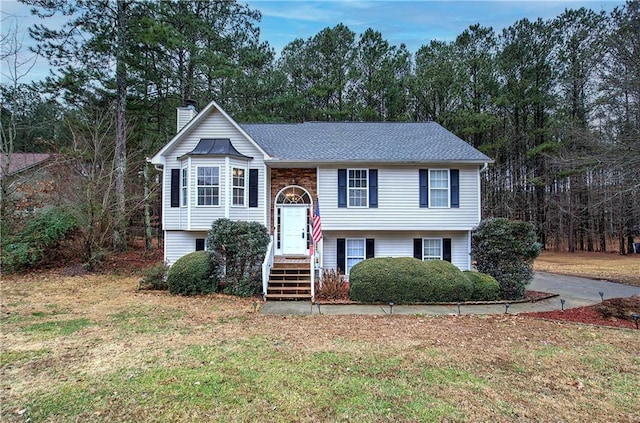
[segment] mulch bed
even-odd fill
[[[622,328],[631,328],[636,329],[636,324],[631,315],[634,313],[640,313],[640,295],[628,298],[619,298],[609,299],[595,305],[564,310],[559,310],[544,312],[519,313],[519,315],[551,320],[574,322],[602,326]]]

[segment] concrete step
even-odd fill
[[[267,300],[273,300],[277,301],[288,300],[310,300],[311,298],[311,294],[294,294],[289,293],[285,294],[267,294]]]

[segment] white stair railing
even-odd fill
[[[273,237],[272,235],[269,243],[266,252],[265,258],[262,265],[262,284],[263,286],[262,291],[266,301],[266,297],[268,286],[270,271],[273,265],[274,260],[273,241]]]
[[[311,291],[311,301],[313,302],[315,299],[315,250],[314,253],[310,258],[310,271]]]

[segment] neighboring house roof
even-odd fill
[[[4,177],[6,170],[7,177],[24,171],[39,165],[50,159],[53,154],[43,153],[12,153],[11,155],[3,154],[0,155],[0,177]]]
[[[450,161],[486,163],[492,160],[435,122],[411,123],[386,122],[382,123],[356,122],[309,122],[296,124],[243,124],[239,125],[275,160],[287,161],[334,162],[446,162]]]

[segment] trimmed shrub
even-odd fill
[[[185,296],[203,294],[215,292],[218,288],[218,284],[216,279],[212,277],[213,271],[213,266],[209,254],[205,251],[197,251],[179,258],[170,268],[167,275],[167,283],[169,290],[172,294],[185,295]]]
[[[484,219],[472,233],[472,255],[476,263],[477,271],[493,276],[499,283],[501,290],[501,298],[511,300],[524,298],[526,285],[533,279],[533,262],[540,253],[541,245],[535,241],[537,239],[533,224],[520,221],[511,221],[505,218]]]
[[[211,254],[211,258],[214,268],[219,271],[215,276],[220,280],[225,280],[224,292],[235,295],[246,296],[254,295],[261,291],[261,265],[264,259],[270,239],[269,233],[266,227],[256,222],[236,221],[222,218],[214,221],[207,237],[207,247]]]
[[[349,280],[349,292],[351,300],[363,302],[386,302],[393,301],[398,304],[407,303],[430,302],[450,302],[467,300],[472,296],[472,284],[458,268],[449,262],[438,260],[424,262],[414,258],[406,257],[399,258],[374,258],[363,261],[352,268]]]
[[[473,286],[471,282],[464,274],[461,270],[451,263],[443,260],[429,260],[424,263],[428,273],[429,282],[433,285],[433,302],[443,302],[464,301],[468,300],[472,296]]]
[[[490,275],[474,271],[464,271],[465,276],[469,279],[473,287],[473,292],[470,301],[495,301],[500,299],[500,286],[496,279]]]

